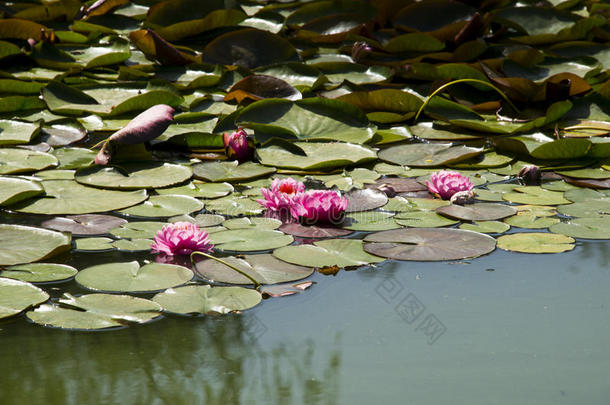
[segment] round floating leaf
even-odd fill
[[[555,205],[568,204],[571,202],[563,197],[563,192],[557,192],[544,189],[538,186],[525,186],[521,187],[513,187],[514,192],[505,193],[501,196],[505,200],[514,203],[538,205]]]
[[[310,281],[305,281],[300,283],[294,284],[289,283],[270,286],[265,286],[260,289],[261,293],[264,298],[276,297],[280,297],[292,295],[297,294],[310,287],[316,282]]]
[[[228,183],[205,183],[198,181],[188,182],[187,185],[154,190],[160,194],[175,194],[184,195],[197,198],[210,198],[208,199],[223,197],[233,192],[233,186]]]
[[[119,238],[140,239],[146,239],[153,238],[160,229],[168,223],[163,222],[143,221],[134,221],[122,225],[109,231],[111,235]]]
[[[372,210],[386,205],[388,201],[388,197],[384,193],[371,189],[365,189],[361,190],[354,190],[346,194],[345,196],[348,200],[348,206],[345,212],[355,212]]]
[[[59,161],[59,169],[76,169],[88,167],[92,165],[96,156],[94,151],[84,148],[69,148],[56,149],[53,153]]]
[[[488,184],[487,189],[481,188],[477,188],[473,189],[477,200],[486,201],[495,201],[499,202],[503,201],[503,195],[510,192],[514,191],[515,185],[513,184]]]
[[[303,238],[334,238],[347,235],[352,233],[352,231],[330,226],[304,225],[297,223],[288,223],[281,226],[279,230],[287,234]]]
[[[41,289],[27,282],[13,279],[0,277],[0,319],[12,316],[18,314],[24,310],[48,300],[49,295]]]
[[[87,130],[78,121],[69,119],[51,123],[43,127],[43,135],[41,138],[44,142],[54,147],[67,145],[83,140],[87,135]]]
[[[115,249],[113,245],[114,240],[110,238],[104,237],[90,237],[88,238],[80,238],[75,240],[75,250],[80,251],[107,251]]]
[[[223,258],[223,260],[236,267],[257,281],[262,284],[274,284],[288,282],[302,279],[310,276],[313,272],[312,268],[289,264],[276,258],[270,254],[258,254],[254,255],[247,255],[242,258],[231,257]],[[197,263],[195,267],[195,273],[204,278],[216,282],[235,284],[253,284],[251,280],[220,262],[208,259]]]
[[[352,213],[346,216],[343,226],[344,228],[357,231],[377,231],[401,228],[392,217],[396,214],[382,211],[367,211],[365,212],[360,212]]]
[[[471,231],[456,229],[421,228],[423,229],[401,229],[378,232],[367,236],[364,240],[364,251],[383,257],[399,260],[432,261],[457,260],[476,257],[489,253],[495,249],[496,241],[493,237],[483,234]]]
[[[10,265],[28,263],[42,260],[47,258],[70,250],[71,246],[71,238],[70,234],[57,232],[39,228],[18,225],[0,224],[0,265]]]
[[[153,241],[149,239],[129,239],[131,240],[123,239],[112,242],[112,246],[120,251],[127,251],[131,252],[136,251],[149,251]]]
[[[279,98],[291,100],[297,100],[303,98],[299,91],[283,80],[272,76],[255,74],[247,77],[234,84],[229,90],[224,99],[225,102],[236,101],[240,103],[245,100],[250,102],[268,98]]]
[[[44,190],[40,182],[29,179],[16,177],[0,176],[0,206],[7,206],[43,194]]]
[[[221,224],[225,219],[222,215],[206,214],[199,214],[194,217],[188,216],[179,216],[170,218],[168,221],[172,223],[177,222],[189,222],[194,223],[203,228],[213,227]]]
[[[610,191],[606,190],[595,190],[578,188],[574,187],[574,188],[567,190],[564,195],[566,199],[575,202],[582,202],[594,200],[602,200],[610,197]]]
[[[333,143],[309,142],[311,143],[299,142],[294,142],[293,145],[302,150],[303,154],[298,154],[277,145],[257,149],[256,152],[262,164],[282,168],[287,168],[303,170],[324,170],[352,165],[356,165],[372,161],[376,159],[376,153],[371,149],[365,146],[348,143],[337,142]]]
[[[415,179],[410,178],[398,177],[385,177],[376,181],[375,188],[379,189],[382,188],[388,188],[396,193],[402,193],[422,191],[428,190],[426,186]]]
[[[317,268],[333,266],[344,267],[354,267],[381,262],[385,259],[370,254],[363,251],[362,241],[353,239],[328,239],[326,240],[317,241],[312,245],[300,245],[284,247],[274,250],[273,255],[281,260],[298,265]]]
[[[504,222],[512,226],[533,229],[538,229],[547,228],[556,223],[560,222],[559,218],[554,217],[556,214],[555,207],[549,206],[525,205],[515,207],[518,211],[516,215],[505,219]]]
[[[405,198],[400,196],[391,199],[387,205],[383,207],[384,210],[389,211],[403,212],[424,211],[433,211],[440,207],[452,204],[448,200],[444,200],[429,198]]]
[[[258,291],[241,287],[212,287],[208,285],[191,285],[185,287],[169,289],[154,296],[153,301],[161,305],[165,311],[182,314],[226,314],[232,312],[245,310],[256,306],[262,299],[261,295]]]
[[[15,265],[7,267],[0,271],[0,277],[5,277],[34,283],[39,282],[51,282],[65,280],[70,278],[77,274],[77,270],[69,265],[46,263],[31,263],[29,264]]]
[[[516,214],[517,210],[513,207],[504,204],[486,203],[474,203],[476,204],[459,205],[453,204],[436,209],[436,212],[447,217],[460,220],[469,221],[491,221],[505,218],[510,216]]]
[[[506,223],[497,221],[476,221],[473,223],[464,223],[459,226],[459,229],[468,230],[483,233],[502,233],[510,229],[510,225]]]
[[[556,171],[557,174],[568,176],[572,178],[583,179],[600,179],[602,180],[610,178],[610,171],[606,170],[600,166],[596,168],[575,169],[571,170],[560,170]]]
[[[462,132],[456,129],[449,130],[445,130],[440,127],[435,126],[430,122],[424,122],[410,127],[411,132],[416,136],[423,139],[432,140],[446,140],[444,141],[459,140],[478,139],[482,136],[474,134]]]
[[[217,249],[228,251],[256,251],[273,249],[290,244],[294,241],[291,235],[286,235],[280,231],[265,229],[236,229],[217,232],[210,234],[210,239]]]
[[[190,281],[193,277],[192,271],[184,267],[170,264],[150,263],[140,267],[137,261],[113,263],[92,266],[79,271],[75,279],[79,284],[88,289],[100,291],[123,292],[149,292],[156,291],[180,285]]]
[[[135,205],[147,199],[146,190],[126,191],[105,190],[84,186],[72,180],[44,180],[42,183],[47,195],[18,204],[14,210],[25,213],[54,215],[73,214],[84,214],[111,211]]]
[[[459,222],[459,221],[444,217],[432,211],[419,211],[400,212],[395,217],[395,222],[401,226],[422,228],[435,227],[440,227],[453,225]]]
[[[574,249],[574,239],[568,236],[558,234],[546,233],[535,233],[518,233],[500,236],[497,241],[497,246],[502,249],[512,251],[527,253],[558,253]]]
[[[210,211],[230,216],[249,215],[257,215],[263,212],[264,208],[259,203],[252,199],[244,196],[239,196],[234,194],[229,196],[213,200],[207,202],[206,209]]]
[[[198,163],[192,166],[194,177],[203,180],[214,182],[238,182],[269,175],[275,173],[275,169],[251,162],[246,162],[240,165],[237,161],[226,161],[222,162],[208,162]]]
[[[120,211],[122,214],[145,217],[167,217],[191,213],[203,209],[204,205],[201,201],[195,198],[181,195],[159,195],[152,196],[146,201],[140,204]]]
[[[149,300],[125,295],[101,294],[91,294],[75,297],[66,293],[57,304],[46,304],[25,314],[31,321],[44,326],[66,329],[87,330],[94,330],[125,326],[134,323],[145,323],[161,315],[161,306]]]
[[[417,143],[419,144],[404,144],[391,147],[383,150],[379,152],[379,158],[387,162],[403,165],[421,167],[448,165],[469,159],[482,153],[484,149],[462,146],[453,146],[450,144]]]
[[[239,218],[235,218],[226,220],[221,225],[230,230],[234,229],[271,229],[271,230],[279,228],[282,224],[282,221],[272,218],[252,218],[243,217]]]
[[[578,218],[572,219],[567,222],[562,222],[550,226],[549,230],[554,233],[561,234],[577,238],[588,239],[610,239],[610,216],[602,216],[604,217],[588,218]]]
[[[28,144],[40,131],[40,126],[35,124],[13,120],[8,120],[0,119],[0,145],[7,145]]]
[[[0,148],[0,174],[11,174],[29,172],[43,170],[47,168],[53,167],[58,165],[58,159],[51,154],[24,149]]]
[[[98,235],[107,233],[112,229],[123,225],[128,222],[124,219],[109,215],[87,214],[78,215],[63,217],[57,217],[43,222],[41,226],[55,230],[69,232],[75,235]]]
[[[113,189],[122,189],[126,190],[144,188],[158,188],[165,187],[180,183],[191,178],[192,174],[190,167],[166,163],[156,162],[148,162],[144,163],[123,163],[119,166],[108,167],[106,166],[96,166],[89,168],[81,169],[77,171],[75,178],[79,183],[92,186]]]

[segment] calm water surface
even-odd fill
[[[50,330],[28,323],[22,318],[0,323],[0,404],[444,404],[610,404],[610,293],[610,242],[579,242],[573,252],[550,255],[530,255],[498,251],[473,261],[446,263],[386,262],[377,267],[339,273],[336,277],[315,275],[316,285],[298,296],[267,300],[241,316],[188,318],[166,317],[154,323],[111,332],[89,333]]]

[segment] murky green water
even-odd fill
[[[579,242],[574,252],[552,255],[530,255],[497,251],[488,256],[461,263],[387,262],[378,267],[338,273],[337,277],[316,275],[317,285],[297,296],[269,300],[240,316],[195,319],[168,317],[154,323],[111,332],[85,333],[50,330],[26,322],[21,318],[0,324],[1,404],[393,404],[607,404],[610,399],[607,368],[610,363],[610,295],[607,290],[610,283],[610,242]]]

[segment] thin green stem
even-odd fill
[[[228,267],[242,275],[250,280],[254,285],[258,289],[262,284],[248,274],[227,262],[221,259],[205,253],[197,251],[193,251],[190,256],[191,263],[195,266],[193,258],[194,255],[201,255],[205,257],[216,261]]]
[[[516,107],[502,91],[495,86],[488,82],[476,79],[465,78],[449,82],[441,86],[426,98],[424,102],[417,112],[417,113],[413,121],[417,121],[420,115],[427,105],[432,98],[445,89],[450,86],[458,83],[469,82],[481,84],[491,88],[501,95],[506,102],[516,111],[520,111]]]

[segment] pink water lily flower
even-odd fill
[[[304,208],[298,203],[298,197],[303,194],[305,187],[304,183],[291,178],[281,179],[273,179],[270,189],[261,188],[264,199],[259,199],[256,201],[269,211],[277,213],[281,216],[285,216],[289,215],[297,219],[304,212]]]
[[[228,158],[237,160],[240,162],[242,162],[249,159],[252,153],[252,149],[248,141],[246,132],[242,128],[238,128],[238,130],[230,134],[225,132],[223,135],[223,142],[225,147],[225,151]]]
[[[299,209],[301,221],[307,224],[321,223],[330,224],[337,224],[343,221],[348,204],[348,200],[340,195],[339,193],[331,190],[312,190],[297,196],[297,201],[300,206]]]
[[[446,170],[440,170],[442,171],[432,173],[430,177],[430,181],[426,181],[426,185],[430,193],[444,200],[449,200],[455,193],[463,191],[470,191],[474,186],[467,177],[463,176],[458,172]]]
[[[158,231],[151,246],[152,253],[162,253],[169,256],[180,255],[188,255],[195,251],[206,253],[212,252],[214,246],[210,242],[209,235],[205,230],[201,229],[195,224],[188,222],[177,222],[163,227],[160,231]]]

